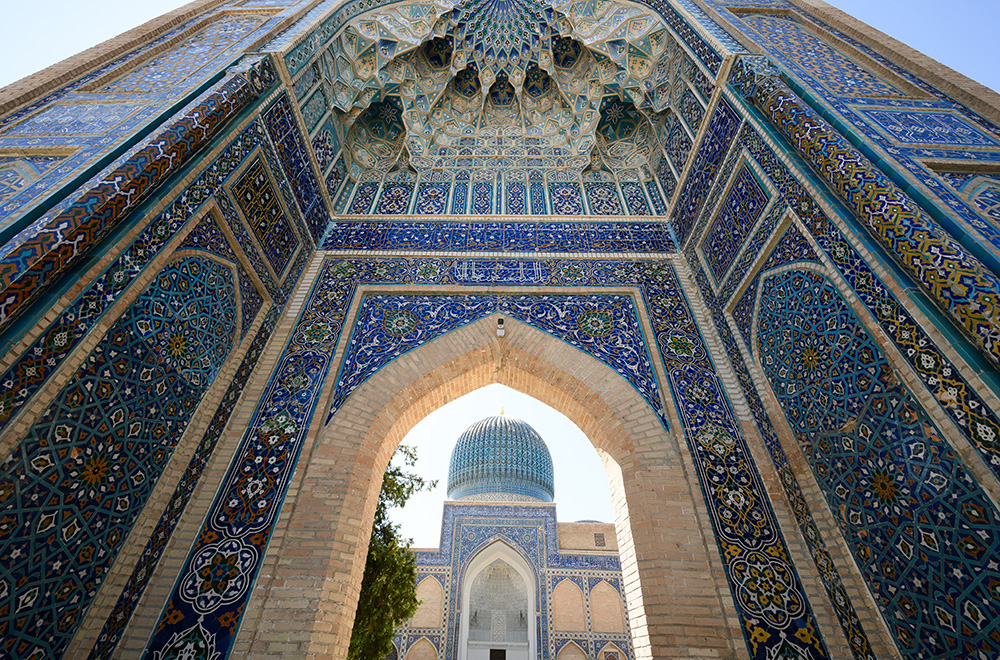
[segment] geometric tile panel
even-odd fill
[[[771,269],[788,263],[806,261],[817,263],[819,262],[812,247],[797,226],[793,222],[788,227],[762,268],[760,272],[765,272]]]
[[[717,172],[742,120],[734,107],[723,97],[718,104],[712,117],[706,134],[703,139],[675,204],[672,221],[678,238],[681,242],[685,243],[699,216],[703,203]]]
[[[713,304],[713,314],[715,326],[729,355],[754,417],[789,504],[848,643],[854,660],[876,660],[866,633],[849,594],[845,588],[837,564],[830,555],[822,534],[818,528],[799,484],[797,472],[791,465],[757,392],[758,383],[750,374],[734,336],[718,304]],[[733,315],[745,339],[744,345],[750,345],[749,327],[753,319],[744,322],[740,319],[745,300],[750,302],[745,318],[752,316],[757,287],[756,278],[733,311]],[[707,277],[702,274],[696,277],[699,285],[711,301],[712,292]]]
[[[1000,133],[995,125],[897,65],[851,35],[801,14],[801,25],[832,35],[831,43],[844,43],[854,52],[863,53],[867,61],[877,62],[880,71],[889,70],[894,74],[893,80],[906,80],[911,94],[917,94],[919,98],[899,100],[891,99],[889,103],[877,100],[831,96],[829,90],[809,77],[809,71],[800,69],[765,39],[756,39],[773,59],[795,76],[808,89],[803,93],[815,95],[834,113],[843,119],[848,131],[888,156],[883,166],[895,170],[897,176],[924,184],[930,192],[928,201],[957,219],[963,230],[968,230],[986,241],[984,258],[993,272],[1000,272],[1000,226],[985,221],[963,198],[947,187],[927,164],[928,159],[963,162],[963,169],[977,169],[984,164],[993,171],[1000,162],[1000,151],[990,146],[973,152],[963,145],[969,136],[977,143],[982,143],[984,134],[992,142],[1000,141]],[[901,142],[875,120],[858,121],[868,108],[912,112],[918,115],[933,113],[950,114],[959,120],[954,127],[946,127],[927,142],[909,143],[907,135]],[[857,76],[845,75],[843,81],[855,80]],[[907,119],[899,127],[911,124]],[[747,33],[753,39],[757,34]]]
[[[232,246],[222,232],[213,214],[207,214],[178,247],[178,251],[186,249],[200,249],[224,258],[235,264],[240,286],[242,312],[241,339],[245,335],[263,304],[263,298],[249,275],[234,252]]]
[[[1000,147],[998,141],[977,129],[957,115],[947,112],[932,112],[897,109],[875,109],[857,108],[856,112],[879,128],[888,133],[891,138],[905,145],[920,145],[924,144],[937,145],[991,147]]]
[[[960,193],[961,197],[980,213],[994,228],[1000,230],[1000,177],[993,173],[955,172],[942,171],[937,173]]]
[[[272,307],[259,328],[199,443],[191,459],[140,556],[113,610],[106,621],[91,655],[96,660],[111,658],[129,619],[134,612],[146,587],[151,580],[155,569],[167,546],[171,536],[225,429],[252,372],[272,335],[278,316],[276,307]]]
[[[1000,650],[1000,516],[911,393],[900,382],[874,341],[837,291],[823,276],[811,271],[787,271],[764,280],[759,315],[759,339],[764,371],[812,466],[847,541],[904,657],[998,657]]]
[[[253,121],[230,142],[190,183],[186,188],[138,233],[101,275],[94,279],[9,368],[0,374],[0,429],[8,424],[13,417],[47,381],[66,358],[111,308],[120,295],[211,198],[217,200],[223,218],[267,293],[278,305],[283,304],[298,274],[289,271],[284,288],[279,288],[259,252],[249,231],[224,191],[224,185],[238,167],[258,148],[270,151],[261,122]],[[236,261],[233,248],[209,216],[187,236],[182,245],[211,252],[231,261]],[[244,320],[254,304],[252,297],[244,296]],[[240,267],[241,290],[245,290],[247,277]],[[299,262],[309,253],[300,250]]]
[[[759,33],[766,41],[778,60],[800,75],[809,76],[833,95],[844,97],[902,97],[902,93],[807,31],[793,17],[768,15],[745,15],[740,18],[744,24]]]
[[[769,199],[769,195],[745,162],[739,170],[714,220],[707,231],[702,248],[711,271],[717,282],[722,280],[732,263],[745,239],[763,211]]]
[[[622,194],[624,198],[628,215],[639,216],[650,215],[649,205],[643,193],[643,186],[639,183],[621,183]],[[655,189],[656,183],[650,180],[647,184],[653,189]],[[660,201],[658,191],[656,194],[656,201]],[[595,204],[591,201],[591,209],[593,210]],[[662,214],[659,210],[657,214]]]
[[[931,301],[956,324],[966,337],[991,361],[1000,364],[1000,277],[974,254],[970,252],[888,176],[777,77],[772,69],[764,70],[760,60],[741,60],[735,69],[734,84],[748,94],[777,132],[794,145],[799,155],[811,164],[872,237],[885,247],[888,253],[928,295]]]
[[[134,328],[158,356],[162,364],[174,370],[187,382],[196,386],[204,386],[212,381],[232,347],[237,320],[235,310],[229,310],[226,305],[228,298],[222,297],[212,303],[212,295],[231,295],[232,275],[214,262],[201,258],[188,257],[170,265],[157,275],[154,288],[148,295],[142,296],[133,304]]]
[[[523,215],[527,214],[527,210],[525,206],[526,196],[525,184],[520,182],[512,182],[507,185],[506,190],[506,198],[505,213],[509,215]]]
[[[237,324],[236,291],[231,269],[204,257],[188,256],[166,266],[107,333],[8,458],[0,466],[0,647],[8,657],[44,658],[61,656],[159,477],[201,397],[233,346]]]
[[[256,157],[250,164],[242,175],[232,186],[232,191],[274,272],[280,278],[300,243],[277,197],[266,169],[260,157]]]
[[[550,199],[554,215],[582,215],[584,212],[582,206],[581,194],[579,185],[575,183],[549,183],[549,189]]]
[[[31,153],[34,147],[64,147],[60,168],[44,172],[10,199],[0,203],[0,217],[26,219],[27,214],[46,209],[124,151],[137,138],[161,132],[157,127],[165,118],[170,125],[194,108],[187,103],[194,101],[198,85],[209,85],[213,76],[223,78],[196,102],[203,121],[194,133],[215,131],[219,110],[232,103],[237,87],[232,84],[234,76],[222,72],[239,60],[241,47],[251,44],[254,34],[261,35],[282,19],[262,13],[238,16],[220,7],[206,10],[202,15],[177,18],[170,27],[139,46],[124,48],[80,76],[62,77],[51,90],[0,120],[0,149]],[[156,154],[134,154],[129,163],[144,162],[143,170],[150,174],[149,166],[161,161],[170,148]],[[278,80],[273,78],[260,86],[261,79],[246,87],[256,86],[258,93]],[[239,103],[248,101],[257,94],[237,94]],[[182,161],[180,150],[171,156],[175,163]],[[131,84],[140,92],[126,91]],[[193,30],[202,30],[193,36],[187,34]]]
[[[667,118],[667,130],[665,149],[667,155],[677,171],[682,172],[692,147],[692,141],[676,114],[670,113]],[[669,169],[665,162],[661,166],[660,170]],[[665,175],[661,174],[661,179]]]
[[[599,183],[584,183],[591,215],[623,215],[621,204],[618,198],[616,188],[613,184]]]
[[[309,233],[316,243],[321,238],[330,220],[320,182],[315,173],[308,154],[307,139],[304,139],[294,118],[287,93],[283,93],[262,114],[263,123],[274,145],[277,156],[305,222]],[[289,203],[290,210],[296,204]]]
[[[940,399],[952,401],[944,409],[995,474],[1000,475],[1000,418],[986,403],[973,385],[968,382],[935,342],[899,301],[830,218],[826,216],[803,185],[783,161],[750,125],[745,125],[737,142],[767,174],[788,205],[794,208],[819,246],[910,364],[929,392]]]
[[[395,215],[406,214],[409,208],[409,204],[414,188],[414,184],[410,183],[386,183],[379,198],[376,213],[380,215]]]
[[[244,59],[197,99],[152,132],[120,159],[109,165],[100,176],[93,179],[21,232],[16,240],[7,242],[0,250],[2,257],[0,269],[5,305],[0,311],[0,325],[7,325],[46,290],[53,281],[79,260],[168,178],[174,174],[218,134],[220,130],[276,82],[268,57],[252,56]]]
[[[441,183],[421,183],[415,208],[414,213],[424,215],[436,215],[445,213],[450,185]]]
[[[225,16],[215,19],[212,23],[171,50],[101,89],[104,93],[140,93],[157,92],[177,85],[196,72],[227,48],[252,32],[267,19],[261,15],[244,15],[240,16]]]
[[[350,214],[368,214],[370,211],[379,187],[377,183],[363,183],[357,189],[351,203]]]
[[[127,119],[147,104],[131,102],[127,103],[60,104],[53,105],[7,131],[6,135],[17,136],[36,135],[40,136],[61,135],[103,135]]]
[[[475,182],[472,188],[472,196],[470,213],[473,215],[488,215],[493,213],[493,184],[488,182]]]

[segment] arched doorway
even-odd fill
[[[481,551],[470,563],[463,577],[459,660],[525,660],[536,657],[537,606],[535,602],[536,579],[528,563],[512,548],[501,541],[496,541]]]
[[[678,437],[664,426],[646,400],[617,372],[588,354],[533,327],[508,319],[506,337],[497,341],[495,316],[488,316],[437,337],[386,364],[347,399],[324,428],[325,410],[318,410],[296,474],[266,560],[275,569],[258,581],[242,630],[265,635],[272,621],[302,620],[312,643],[338,658],[346,654],[363,568],[366,543],[383,472],[392,454],[409,429],[430,412],[453,399],[491,383],[503,383],[560,410],[590,438],[605,464],[611,488],[629,618],[637,658],[666,657],[679,647],[700,646],[726,656],[743,643],[738,629],[729,627],[726,617],[735,616],[715,546],[705,542],[712,534],[698,484],[678,447]],[[281,599],[282,587],[289,582],[313,584],[309,598]],[[677,553],[664,553],[664,539],[676,539]],[[249,636],[237,640],[237,651],[253,641]],[[681,428],[670,406],[671,428]],[[697,624],[692,624],[692,612],[697,611]],[[683,612],[674,604],[684,601]]]

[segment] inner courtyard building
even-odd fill
[[[557,565],[572,530],[558,527],[550,497],[504,505],[536,516],[516,542],[467,529],[451,583],[438,582],[452,614],[434,633],[396,635],[399,659],[457,660],[496,626],[513,658],[634,658],[995,660],[1000,648],[1000,96],[818,0],[200,0],[0,90],[0,658],[346,658],[382,475],[402,437],[425,416],[468,392],[499,382],[564,413],[589,439],[605,467],[615,516],[600,532],[618,567],[577,580],[587,635],[547,634],[554,615],[529,546]],[[621,630],[596,632],[594,603],[613,596],[595,581],[604,580],[622,606]],[[455,493],[451,521],[473,504]],[[602,565],[596,546],[570,552]]]
[[[546,655],[557,660],[577,660],[596,657],[605,660],[633,660],[615,525],[588,519],[569,523],[556,520],[555,479],[584,480],[583,488],[562,488],[593,506],[596,501],[585,490],[601,488],[591,481],[587,464],[573,455],[565,456],[560,470],[556,470],[547,443],[531,424],[503,413],[475,421],[452,442],[447,474],[447,497],[442,506],[438,547],[416,550],[416,590],[420,604],[413,616],[396,627],[388,660],[420,660],[439,657],[434,640],[443,637],[444,656],[472,660],[525,660]],[[410,445],[412,434],[403,441]]]

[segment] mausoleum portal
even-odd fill
[[[439,406],[488,383],[505,383],[562,411],[590,437],[608,472],[616,519],[604,532],[556,522],[541,451],[528,435],[521,453],[534,458],[496,490],[474,471],[457,480],[451,530],[468,534],[447,553],[461,567],[452,590],[443,563],[421,574],[418,592],[443,604],[399,628],[395,653],[410,660],[471,658],[485,635],[513,656],[548,660],[650,658],[994,658],[1000,655],[1000,96],[817,0],[198,0],[0,91],[0,656],[16,658],[345,657],[382,473],[407,430]],[[517,513],[521,540],[488,531]]]

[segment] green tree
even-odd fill
[[[409,471],[416,462],[416,449],[406,445],[399,445],[384,476],[375,515],[348,656],[348,660],[378,660],[385,657],[392,649],[391,642],[394,627],[412,616],[419,605],[416,595],[416,557],[410,549],[413,540],[399,536],[399,526],[390,521],[388,513],[392,507],[403,507],[412,494],[436,487],[436,481],[428,481]]]

